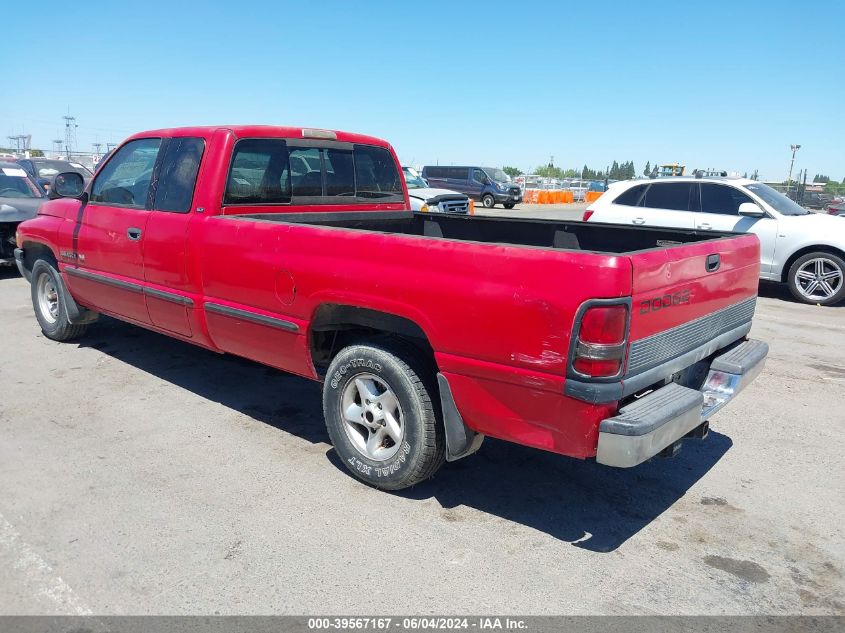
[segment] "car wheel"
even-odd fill
[[[482,197],[482,203],[485,208],[493,208],[495,205],[495,200],[493,196],[489,194],[487,194]]]
[[[515,204],[516,203],[506,203],[503,205],[505,209],[510,209],[514,208]]]
[[[87,328],[85,324],[71,324],[68,319],[66,305],[58,272],[51,263],[44,259],[38,259],[33,266],[31,281],[31,296],[36,318],[44,335],[48,338],[55,341],[65,341],[74,339],[82,336]]]
[[[832,305],[845,299],[845,261],[841,258],[828,252],[812,252],[802,256],[795,261],[790,268],[788,275],[788,282],[790,290],[795,298],[802,302],[823,305]]]
[[[385,490],[401,490],[431,477],[442,465],[445,459],[445,442],[443,426],[437,418],[435,403],[438,394],[434,379],[434,371],[421,353],[414,347],[389,338],[347,347],[340,351],[330,365],[323,387],[323,409],[328,432],[335,450],[349,471],[365,483]]]

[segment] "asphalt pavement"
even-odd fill
[[[507,614],[845,614],[845,490],[842,448],[845,442],[845,307],[824,308],[797,304],[779,287],[762,286],[752,335],[770,342],[771,351],[765,371],[735,402],[714,417],[708,440],[687,442],[679,456],[622,471],[489,439],[477,455],[445,466],[436,478],[401,494],[371,490],[348,475],[330,447],[322,418],[319,385],[235,357],[221,356],[115,320],[103,319],[80,342],[63,344],[46,340],[35,323],[27,283],[7,268],[0,279],[0,614],[402,614],[494,613]]]

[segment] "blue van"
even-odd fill
[[[512,182],[509,176],[498,168],[467,166],[424,166],[422,172],[422,177],[429,182],[430,186],[457,191],[465,194],[473,199],[481,202],[485,208],[492,208],[498,203],[503,205],[507,209],[511,209],[518,203],[522,201],[522,192],[519,186]]]

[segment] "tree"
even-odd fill
[[[545,166],[540,166],[535,169],[535,173],[541,177],[556,178],[564,178],[563,172],[561,169],[552,165],[543,165]]]
[[[31,149],[30,152],[30,156],[33,157],[44,157],[44,153],[42,150],[38,149]]]
[[[651,172],[650,160],[649,162],[648,160],[644,168],[643,173],[644,176],[649,176]]]
[[[820,174],[816,174],[813,179],[813,182],[822,183],[826,183],[830,182],[830,178],[828,176]]]
[[[518,176],[525,174],[521,170],[515,167],[509,166],[503,166],[503,171],[512,178]]]

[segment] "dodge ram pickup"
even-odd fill
[[[59,342],[76,338],[102,313],[217,352],[242,356],[323,383],[323,413],[331,441],[348,469],[366,483],[384,489],[402,489],[432,476],[442,464],[474,453],[486,435],[616,467],[632,467],[660,454],[675,454],[683,438],[706,437],[709,418],[759,375],[768,350],[766,343],[747,339],[755,306],[759,269],[759,241],[752,235],[544,220],[412,213],[396,154],[386,142],[368,136],[317,129],[237,126],[166,129],[135,134],[114,151],[89,184],[73,173],[58,174],[37,217],[21,224],[16,235],[16,263],[30,283],[35,316],[44,335]]]

